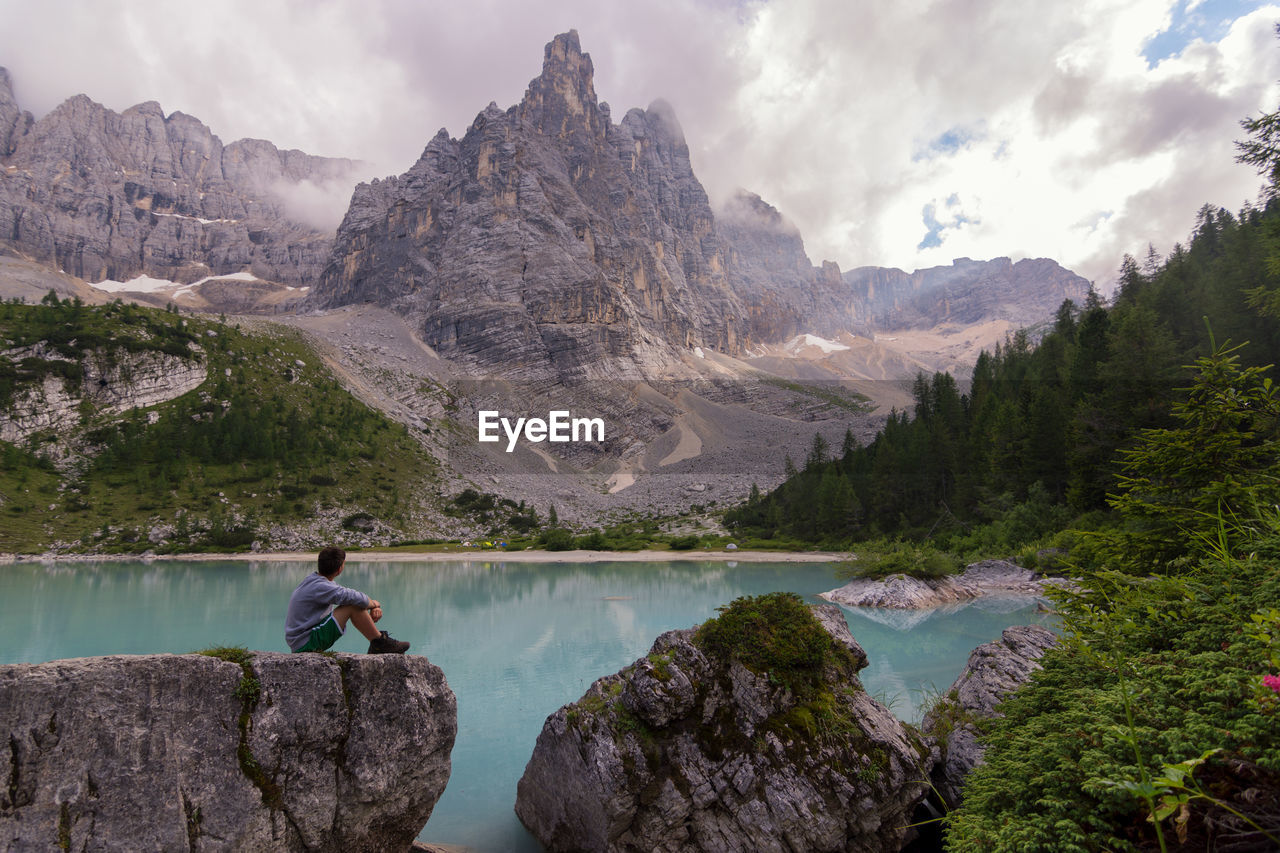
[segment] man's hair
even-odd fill
[[[334,577],[345,562],[346,552],[342,548],[335,546],[330,546],[320,550],[318,558],[318,572],[328,578]]]

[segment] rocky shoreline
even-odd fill
[[[146,849],[414,850],[444,853],[453,848],[414,843],[450,777],[450,754],[458,725],[456,703],[442,671],[420,656],[292,655],[224,649],[204,655],[115,656],[0,666],[0,736],[7,734],[12,779],[0,795],[0,845],[46,844],[55,837],[63,849]],[[649,655],[592,685],[585,696],[549,716],[519,787],[517,815],[552,850],[832,850],[897,851],[912,838],[908,827],[929,810],[958,803],[966,776],[982,759],[976,721],[999,714],[998,703],[1030,677],[1055,636],[1041,627],[1015,627],[972,653],[966,668],[919,728],[900,722],[862,688],[857,674],[868,662],[837,606],[805,606],[838,652],[823,663],[816,687],[780,681],[696,640],[696,630],[669,631],[657,638]]]
[[[934,749],[930,759],[934,762],[931,778],[933,789],[948,809],[956,808],[963,798],[963,786],[968,774],[982,762],[985,746],[979,739],[979,721],[1001,716],[997,708],[1004,698],[1030,679],[1033,673],[1040,668],[1039,660],[1047,650],[1057,644],[1057,635],[1042,626],[1014,626],[1003,631],[1000,639],[977,647],[971,654],[963,671],[922,722],[922,730],[933,739]]]
[[[843,653],[824,664],[819,684],[807,693],[794,691],[770,672],[758,673],[735,658],[724,659],[691,628],[659,635],[650,653],[618,672],[595,681],[582,698],[549,715],[518,787],[516,814],[552,853],[586,850],[613,851],[662,850],[674,853],[727,853],[736,850],[897,851],[916,839],[915,827],[959,803],[966,775],[983,759],[977,736],[978,721],[998,715],[998,704],[1039,669],[1038,658],[1057,641],[1053,633],[1037,625],[1008,628],[1000,640],[975,648],[965,669],[919,728],[902,722],[866,693],[857,674],[868,662],[837,606],[816,604],[807,610]],[[773,622],[773,636],[798,636],[803,626]]]
[[[881,579],[854,579],[842,587],[819,594],[824,600],[847,607],[871,607],[908,610],[925,609],[960,603],[983,597],[1042,597],[1049,588],[1070,585],[1066,578],[1044,576],[1004,560],[987,560],[971,564],[959,575],[927,580],[897,574]]]

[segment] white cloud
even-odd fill
[[[896,3],[838,0],[656,0],[643,4],[594,0],[437,2],[305,0],[178,5],[160,0],[0,0],[0,63],[11,68],[20,103],[39,114],[79,91],[117,110],[150,98],[206,121],[225,142],[249,135],[313,153],[365,159],[383,173],[404,172],[441,125],[458,136],[490,99],[505,107],[519,100],[551,36],[574,26],[595,62],[597,94],[614,107],[614,116],[662,97],[672,103],[684,128],[697,172],[715,199],[741,185],[762,195],[800,228],[813,259],[911,268],[949,262],[953,257],[1050,256],[1105,284],[1126,251],[1141,255],[1150,241],[1163,253],[1186,236],[1203,202],[1234,208],[1255,196],[1261,179],[1233,159],[1239,119],[1277,105],[1280,49],[1272,30],[1280,9],[1256,6],[1225,28],[1215,24],[1178,37],[1154,65],[1144,54],[1154,38],[1184,29],[1189,14],[1219,18],[1226,4],[1155,0],[1095,0],[1074,4],[981,0],[906,0]],[[339,213],[342,200],[310,193],[299,201]]]
[[[1280,53],[1271,29],[1280,12],[1269,6],[1237,21],[1219,44],[1195,43],[1150,69],[1141,50],[1169,21],[1170,3],[1098,0],[1088,4],[918,3],[859,8],[833,0],[808,0],[763,11],[748,36],[749,52],[762,58],[762,70],[740,91],[738,117],[749,125],[752,144],[766,153],[751,187],[796,220],[813,255],[848,263],[915,267],[947,263],[956,256],[1051,256],[1105,284],[1125,251],[1141,253],[1149,240],[1165,250],[1188,235],[1197,208],[1206,201],[1234,208],[1256,195],[1259,178],[1233,161],[1239,119],[1276,103]],[[936,229],[943,199],[963,199],[948,228]],[[713,177],[741,166],[720,156]],[[919,156],[948,133],[951,142]],[[697,138],[697,128],[685,120],[688,137]]]

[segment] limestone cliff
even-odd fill
[[[24,383],[6,408],[0,406],[0,440],[17,443],[42,430],[65,432],[78,425],[86,411],[101,414],[120,414],[136,408],[144,408],[174,399],[200,386],[207,378],[207,370],[198,348],[186,357],[155,351],[136,352],[95,350],[85,352],[77,359],[70,359],[42,344],[0,351],[0,359],[19,364],[28,359],[65,364],[64,372],[45,376],[39,383]],[[67,379],[67,371],[75,375],[75,381]]]
[[[982,262],[960,257],[951,266],[930,268],[908,273],[894,268],[862,267],[844,273],[842,278],[859,320],[878,330],[887,331],[951,324],[958,326],[974,325],[994,320],[1007,320],[1013,327],[1030,326],[1049,320],[1065,298],[1081,305],[1088,293],[1090,282],[1046,258],[1024,259],[1015,263],[1006,257]]]
[[[694,631],[671,631],[657,638],[650,654],[618,673],[596,681],[583,698],[548,717],[518,788],[516,814],[543,844],[553,851],[898,851],[907,835],[912,809],[925,792],[928,751],[912,732],[864,691],[855,673],[867,663],[837,607],[822,605],[813,609],[826,632],[848,656],[826,667],[816,691],[803,698],[768,672],[756,672],[697,643]]]
[[[192,851],[406,851],[426,822],[447,781],[457,723],[455,699],[438,667],[418,656],[293,655],[254,653],[237,662],[199,655],[115,656],[0,667],[0,733],[7,749],[8,784],[0,789],[0,847],[7,850]]]
[[[629,111],[618,125],[594,94],[592,62],[571,30],[547,44],[542,74],[531,82],[522,102],[504,111],[490,103],[459,141],[442,130],[404,176],[359,186],[336,240],[333,256],[311,298],[316,306],[330,307],[364,301],[392,306],[415,319],[426,342],[446,357],[510,372],[577,378],[642,375],[639,366],[661,365],[679,349],[698,347],[737,353],[746,336],[742,307],[726,277],[726,245],[716,234],[711,206],[690,165],[688,148],[671,108],[662,102]]]
[[[1088,283],[1048,261],[958,263],[914,274],[868,268],[843,275],[833,262],[814,267],[794,226],[758,196],[741,191],[717,216],[691,166],[683,133],[671,107],[663,101],[629,111],[617,125],[594,91],[592,62],[572,30],[546,45],[542,74],[531,82],[521,103],[504,110],[491,102],[459,140],[441,130],[406,174],[357,186],[331,257],[308,302],[323,309],[367,301],[392,308],[415,322],[425,342],[446,358],[520,379],[633,378],[656,375],[693,347],[737,356],[759,343],[780,342],[806,331],[823,335],[1011,318],[1026,325],[1047,319],[1064,298],[1083,299]]]
[[[225,145],[197,118],[178,112],[166,116],[156,102],[145,102],[118,113],[77,94],[38,121],[18,109],[7,72],[0,69],[0,240],[22,253],[90,282],[111,279],[124,282],[141,274],[188,283],[207,276],[250,270],[260,278],[292,285],[308,286],[318,274],[331,248],[332,233],[308,223],[285,203],[289,193],[300,188],[339,185],[352,178],[353,161],[316,157],[294,150],[282,151],[264,140],[245,139]]]
[[[740,191],[718,212],[717,229],[728,243],[730,278],[735,292],[743,302],[749,326],[758,341],[784,341],[804,332],[833,336],[843,331],[868,332],[856,302],[849,299],[837,265],[828,261],[820,267],[812,266],[798,229],[784,218],[778,210],[753,193]]]

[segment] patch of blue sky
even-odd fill
[[[972,219],[956,209],[961,205],[958,193],[953,193],[945,200],[943,213],[948,219],[944,222],[938,218],[938,205],[934,202],[926,203],[922,209],[922,219],[926,227],[926,234],[917,246],[917,250],[921,250],[941,246],[945,238],[944,231],[958,228],[964,224],[977,223],[977,219]]]
[[[918,146],[912,157],[913,162],[954,154],[971,142],[982,138],[985,134],[985,128],[984,123],[980,122],[976,125],[972,126],[957,125],[949,128],[939,135],[922,146]]]
[[[939,247],[942,243],[941,233],[945,227],[936,217],[936,207],[932,202],[924,206],[922,213],[923,220],[927,230],[924,237],[917,246],[917,250]]]
[[[1222,38],[1235,20],[1265,4],[1263,0],[1181,0],[1173,11],[1170,26],[1147,42],[1142,53],[1150,68],[1162,61],[1180,53],[1193,41],[1198,39],[1208,42],[1215,42]]]

